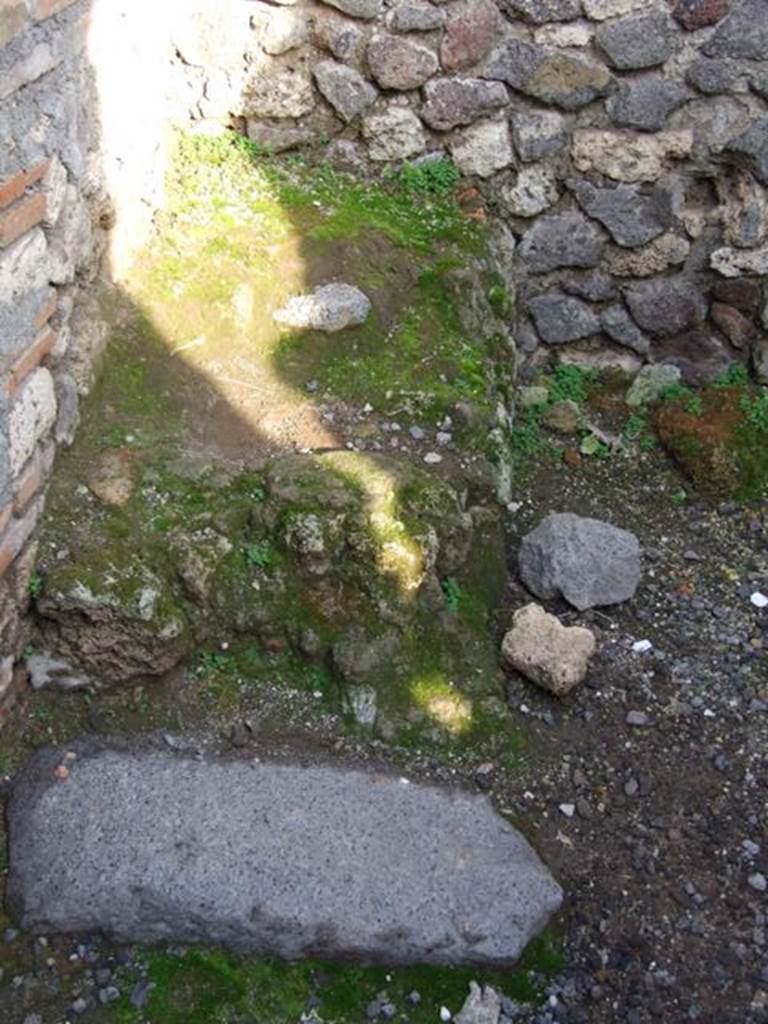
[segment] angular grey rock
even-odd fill
[[[351,326],[362,324],[366,319],[371,308],[371,302],[364,293],[354,286],[335,282],[316,288],[313,294],[293,297],[289,300],[284,308],[274,313],[273,318],[277,323],[290,328],[317,330],[327,333],[334,333]]]
[[[567,21],[579,17],[581,13],[580,0],[506,0],[505,5],[507,9],[523,18],[536,24],[542,24],[553,21]]]
[[[554,170],[547,164],[525,166],[520,169],[514,182],[502,187],[502,201],[512,215],[527,218],[533,217],[553,205],[558,200],[560,195]]]
[[[501,999],[497,992],[490,986],[481,987],[474,981],[470,981],[470,993],[467,997],[461,1009],[455,1018],[455,1024],[498,1024],[501,1011]]]
[[[654,66],[662,63],[670,57],[674,50],[674,40],[678,30],[671,18],[658,11],[648,14],[634,14],[603,24],[597,29],[595,37],[597,45],[603,50],[612,66],[621,70],[635,70]]]
[[[617,126],[634,128],[643,131],[658,131],[662,129],[669,115],[689,98],[689,91],[678,83],[669,81],[658,75],[622,84],[619,91],[608,98],[606,108],[611,119]]]
[[[366,51],[371,74],[378,84],[384,88],[404,91],[420,88],[438,69],[438,61],[434,52],[426,46],[411,39],[384,33],[372,36]]]
[[[558,696],[565,696],[586,677],[589,661],[596,649],[595,637],[590,630],[580,626],[564,627],[555,615],[548,614],[539,604],[531,603],[515,612],[512,629],[507,632],[502,643],[502,658],[509,665],[544,689]]]
[[[741,0],[736,3],[728,16],[720,23],[712,37],[703,47],[703,53],[710,57],[731,57],[740,59],[764,61],[768,52],[768,21],[765,0]]]
[[[124,942],[217,942],[243,953],[272,954],[291,959],[316,955],[373,962],[502,965],[513,962],[561,903],[561,890],[525,839],[496,813],[485,796],[409,783],[400,778],[327,767],[306,767],[238,760],[195,760],[177,753],[78,745],[41,752],[15,780],[9,807],[11,865],[7,898],[14,917],[32,933],[104,933]]]
[[[419,31],[430,31],[441,27],[446,22],[446,15],[445,11],[427,2],[420,0],[405,0],[395,7],[391,14],[391,26],[398,31],[404,32]]]
[[[271,118],[299,118],[307,114],[315,107],[316,95],[309,75],[300,71],[294,72],[286,67],[273,67],[268,70],[259,70],[249,78],[244,89],[243,113],[247,117],[256,119]]]
[[[560,344],[580,339],[596,333],[600,330],[600,322],[589,306],[580,300],[557,291],[552,291],[528,300],[528,309],[533,317],[539,334],[547,344]]]
[[[324,60],[315,65],[313,73],[320,92],[346,122],[350,122],[371,106],[378,94],[375,88],[354,69],[331,60]]]
[[[570,604],[582,611],[592,607],[622,603],[634,595],[641,577],[641,550],[637,539],[632,533],[596,519],[581,517],[571,513],[551,513],[523,539],[519,554],[519,567],[521,579],[528,589],[542,599],[549,599],[561,594]]]
[[[640,282],[625,290],[625,298],[635,322],[643,329],[655,336],[668,336],[683,332],[703,322],[707,313],[707,301],[692,281],[682,278],[672,279],[662,279]]]
[[[323,2],[331,5],[341,11],[353,17],[364,19],[371,19],[376,17],[382,12],[383,6],[382,0],[323,0]]]
[[[543,102],[553,104],[566,110],[575,110],[612,91],[616,82],[603,65],[571,54],[532,45],[516,38],[507,38],[493,53],[484,72],[486,78],[503,81],[516,90]]]
[[[686,72],[686,82],[706,95],[713,95],[730,91],[735,86],[739,79],[740,73],[738,66],[726,60],[709,59],[702,57],[691,63]]]
[[[476,65],[487,56],[499,35],[501,26],[500,13],[494,0],[461,0],[452,5],[440,45],[440,57],[444,71],[453,72],[467,69]]]
[[[627,392],[625,399],[627,405],[631,407],[639,407],[656,401],[666,389],[680,382],[682,373],[678,367],[670,364],[647,364],[641,368]]]
[[[503,83],[469,78],[463,79],[446,77],[433,79],[424,86],[425,102],[420,111],[422,119],[433,129],[443,131],[474,122],[479,118],[505,106],[509,101],[509,96]]]
[[[723,152],[725,156],[733,156],[753,173],[755,177],[765,185],[768,185],[768,116],[753,122],[747,130],[726,143]]]
[[[635,187],[628,185],[599,188],[582,179],[571,179],[566,183],[585,213],[597,220],[609,231],[615,242],[624,247],[632,248],[643,245],[662,234],[673,222],[671,198],[668,192],[658,186],[649,194],[643,194]]]
[[[616,284],[610,275],[600,270],[593,270],[577,276],[571,276],[564,279],[561,286],[567,292],[595,302],[607,301],[614,298],[617,293]]]
[[[250,140],[258,144],[271,153],[280,153],[306,145],[312,141],[314,137],[312,129],[294,126],[290,122],[286,125],[274,125],[247,118],[246,125],[247,135]]]
[[[612,340],[633,350],[642,355],[647,355],[650,350],[650,340],[637,326],[631,318],[623,305],[616,303],[603,310],[600,315],[600,323],[603,330]]]
[[[577,211],[540,218],[526,234],[518,250],[520,258],[531,273],[546,273],[562,267],[594,267],[600,262],[605,248],[605,242],[598,228]]]
[[[346,61],[354,61],[361,57],[366,39],[364,30],[355,22],[331,11],[318,11],[318,16],[314,20],[313,28],[315,45],[328,51],[339,60]]]
[[[534,162],[563,148],[568,143],[567,123],[563,115],[553,111],[534,113],[515,113],[512,119],[512,133],[514,145],[520,159],[525,162]]]
[[[764,99],[768,100],[768,71],[754,71],[751,76],[750,81],[750,85],[755,93]]]

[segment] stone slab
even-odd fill
[[[34,933],[102,932],[121,941],[218,942],[238,951],[294,958],[316,956],[373,962],[502,965],[513,962],[561,904],[561,890],[525,839],[495,812],[484,795],[412,783],[397,777],[325,766],[311,767],[238,760],[199,760],[177,753],[148,749],[139,752],[85,745],[40,752],[14,781],[8,815],[10,839],[9,909],[22,927]]]

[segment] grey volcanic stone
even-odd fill
[[[533,162],[563,148],[568,141],[567,124],[564,116],[554,111],[532,113],[516,113],[512,120],[512,130],[514,146],[521,160],[525,162]]]
[[[686,82],[706,95],[712,95],[727,92],[737,83],[740,74],[738,66],[727,60],[706,59],[702,57],[692,63],[686,71]]]
[[[581,214],[574,211],[562,214],[541,217],[525,235],[518,251],[528,270],[533,273],[546,273],[562,267],[576,267],[589,268],[598,265],[604,252],[605,242],[598,229]]]
[[[537,24],[543,24],[550,21],[566,21],[579,17],[581,13],[580,0],[506,0],[505,7],[519,16]]]
[[[406,0],[392,10],[391,19],[392,27],[399,31],[405,32],[418,31],[429,31],[440,27],[445,23],[446,17],[445,11],[429,3],[418,0]]]
[[[742,0],[736,4],[731,12],[720,24],[712,37],[703,48],[703,53],[710,57],[730,57],[763,61],[768,53],[768,20],[765,0]]]
[[[509,102],[509,96],[503,82],[489,82],[479,79],[437,78],[427,83],[423,89],[426,101],[421,110],[421,116],[428,126],[436,130],[448,130],[457,126],[470,124],[479,118],[504,106]]]
[[[714,333],[704,327],[670,337],[659,339],[653,345],[653,356],[656,361],[666,363],[678,367],[681,372],[684,383],[698,387],[712,383],[727,371],[732,364],[737,361],[732,349]]]
[[[568,110],[575,110],[612,91],[616,82],[602,64],[569,54],[530,44],[515,38],[508,38],[493,53],[484,72],[486,78],[504,81],[512,88],[546,103],[550,103]]]
[[[644,131],[657,131],[662,129],[669,114],[683,104],[690,96],[689,90],[677,83],[668,81],[659,75],[654,76],[623,84],[617,93],[607,99],[606,108],[612,121],[618,126],[635,128]]]
[[[637,538],[631,533],[595,519],[581,517],[571,513],[551,513],[530,533],[523,539],[519,554],[519,568],[521,579],[528,589],[541,598],[548,599],[560,594],[579,611],[598,606],[615,604],[630,599],[634,594],[641,577],[641,552]]]
[[[374,101],[378,94],[375,88],[369,83],[354,69],[331,60],[326,60],[318,63],[313,70],[318,89],[345,121],[349,122],[366,110]]]
[[[400,90],[409,90],[421,87],[438,69],[438,61],[434,51],[412,39],[381,33],[372,37],[367,49],[367,55],[372,77],[384,88]]]
[[[630,348],[642,355],[648,354],[650,350],[650,340],[636,325],[622,304],[616,303],[603,310],[600,315],[600,321],[603,331],[613,340],[620,344]]]
[[[497,814],[484,796],[408,783],[400,778],[327,767],[304,767],[237,760],[194,760],[175,753],[150,750],[133,752],[84,745],[41,752],[15,780],[9,810],[11,865],[7,900],[15,918],[32,933],[104,933],[123,941],[217,942],[242,952],[295,958],[320,955],[373,962],[501,965],[513,962],[561,903],[561,890],[525,839]],[[69,770],[63,781],[54,774],[60,766]]]
[[[551,291],[528,301],[528,308],[533,317],[539,334],[544,341],[550,344],[559,344],[584,338],[600,330],[600,322],[587,304],[577,298],[571,297],[557,291]]]
[[[578,276],[574,275],[563,280],[562,287],[567,292],[595,302],[602,301],[607,301],[616,297],[617,292],[616,285],[612,277],[603,271],[597,270],[592,270]]]
[[[707,303],[692,281],[682,279],[661,279],[637,283],[625,291],[625,297],[634,320],[643,329],[655,336],[668,336],[683,332],[702,322],[707,314]]]
[[[661,64],[671,56],[674,48],[675,26],[671,19],[660,11],[648,14],[634,14],[603,24],[597,29],[595,38],[598,45],[606,54],[610,63],[615,67],[622,70],[641,69]]]
[[[574,194],[579,204],[586,213],[603,224],[617,243],[625,247],[634,247],[643,245],[662,234],[672,223],[671,199],[668,193],[658,187],[646,196],[635,187],[627,185],[599,188],[584,180],[576,179],[567,181],[567,186]]]
[[[768,117],[754,121],[748,129],[738,136],[728,142],[724,148],[724,154],[733,156],[743,165],[747,166],[758,180],[768,186]],[[765,14],[768,18],[768,9]]]
[[[383,8],[382,0],[322,0],[341,11],[354,17],[365,19],[371,19],[377,17],[381,12]]]
[[[328,333],[334,333],[351,326],[362,324],[366,319],[371,308],[371,302],[364,293],[354,286],[335,282],[330,284],[316,288],[312,294],[294,297],[289,300],[284,308],[274,313],[273,317],[277,323],[290,328],[319,330]]]

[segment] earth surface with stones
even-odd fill
[[[564,890],[563,909],[514,966],[385,966],[309,961],[252,960],[215,946],[148,945],[98,935],[98,920],[75,935],[27,933],[9,916],[0,947],[0,1019],[17,1024],[97,1019],[108,1024],[397,1020],[473,1024],[683,1021],[757,1023],[768,1019],[766,781],[768,726],[768,515],[762,496],[704,502],[652,437],[653,411],[625,405],[626,385],[562,367],[541,375],[539,402],[512,424],[496,411],[509,398],[499,265],[488,263],[484,235],[451,201],[369,186],[263,162],[198,141],[185,153],[176,198],[151,253],[124,293],[100,296],[114,325],[78,438],[57,469],[33,580],[28,689],[4,731],[4,774],[9,781],[40,747],[65,787],[84,738],[183,762],[292,763],[322,774],[329,766],[483,795],[532,845]],[[516,612],[535,599],[519,577],[522,540],[554,512],[589,517],[633,533],[642,551],[642,576],[627,600],[578,611],[558,595],[535,598],[564,625],[590,629],[597,643],[583,682],[560,700],[502,664],[498,654]],[[293,298],[335,281],[360,289],[372,306],[339,332],[281,327],[273,317]],[[542,412],[566,400],[577,408],[571,427],[548,430]],[[64,807],[74,833],[94,821],[76,798]],[[455,836],[418,836],[450,852]],[[515,466],[511,484],[497,469],[505,458]],[[108,820],[120,826],[117,792]],[[99,890],[109,912],[109,877]],[[73,865],[57,859],[63,880]]]

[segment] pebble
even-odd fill
[[[755,872],[748,877],[748,884],[755,891],[763,893],[768,891],[768,880],[761,872]]]
[[[419,441],[424,439],[426,435],[424,430],[418,426],[414,425],[409,428],[409,433],[412,439]]]
[[[641,727],[649,725],[649,716],[644,712],[636,710],[631,710],[627,713],[625,721],[628,725]]]
[[[652,650],[653,644],[648,639],[645,639],[634,642],[632,646],[632,651],[635,653],[646,653]]]
[[[80,1015],[86,1012],[88,1005],[87,1001],[83,998],[79,996],[73,1003],[71,1008],[73,1013]]]
[[[120,991],[114,986],[109,986],[99,990],[99,1000],[102,1005],[108,1005],[116,1001],[120,996]]]
[[[559,805],[559,809],[564,816],[568,818],[572,818],[576,811],[576,805],[572,803],[563,803]]]
[[[414,1006],[418,1005],[421,1001],[421,996],[419,992],[413,989],[406,997],[406,1001],[409,1005]]]
[[[429,452],[424,455],[423,461],[427,464],[433,465],[441,463],[443,459],[443,456],[436,452]]]
[[[452,1018],[452,1014],[450,1010],[445,1006],[441,1006],[439,1013],[441,1021],[447,1024]]]
[[[18,929],[12,928],[6,928],[3,935],[5,943],[12,943],[18,937],[19,933]]]
[[[756,591],[750,595],[750,602],[756,607],[760,609],[768,607],[768,596],[759,591]]]
[[[744,852],[749,858],[753,858],[759,855],[761,848],[759,844],[749,839],[745,839],[742,843],[742,848]]]
[[[633,797],[637,795],[639,791],[639,784],[638,780],[634,778],[630,778],[624,785],[624,793],[629,797]]]

